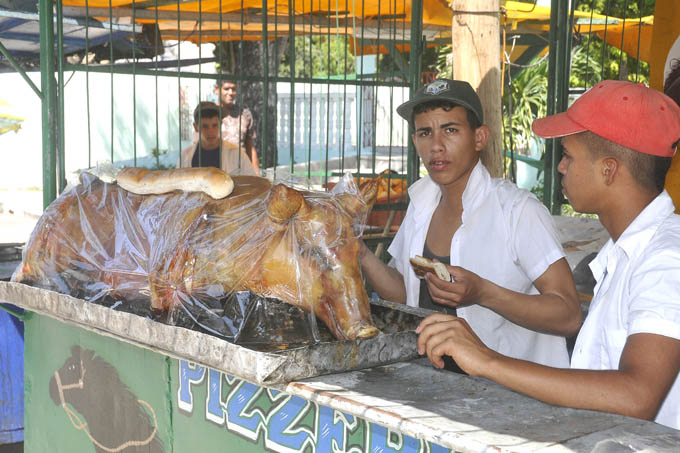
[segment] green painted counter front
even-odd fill
[[[252,452],[257,451],[310,452],[352,451],[357,452],[448,452],[447,448],[392,431],[362,419],[277,390],[264,388],[217,371],[172,358],[33,313],[27,316],[25,323],[26,334],[25,358],[26,394],[25,451],[33,453],[78,452]]]

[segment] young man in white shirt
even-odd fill
[[[225,173],[243,175],[256,175],[250,160],[244,152],[223,138],[220,140],[220,115],[219,108],[214,102],[202,101],[194,111],[194,128],[198,135],[198,141],[181,151],[181,159],[180,166],[184,168],[189,167],[212,167],[221,168]]]
[[[411,100],[398,107],[397,112],[414,126],[413,143],[429,175],[409,187],[410,203],[404,220],[388,251],[393,258],[388,267],[363,246],[360,255],[362,270],[369,283],[384,299],[456,314],[467,320],[477,334],[492,348],[504,354],[553,366],[568,366],[568,360],[565,337],[577,333],[581,320],[581,313],[571,271],[566,261],[550,213],[532,194],[504,180],[491,177],[478,158],[488,139],[489,131],[483,123],[482,107],[478,96],[468,82],[440,79],[419,90]],[[446,282],[428,273],[425,280],[419,281],[408,262],[415,255],[423,255],[446,263],[454,282]]]
[[[597,282],[589,312],[577,338],[570,369],[557,369],[503,356],[484,345],[463,320],[439,315],[427,317],[417,329],[419,353],[426,353],[435,366],[442,367],[442,355],[452,356],[463,369],[472,375],[482,376],[551,404],[616,413],[651,420],[680,430],[680,220],[674,213],[674,205],[664,187],[665,176],[680,139],[680,108],[668,97],[643,85],[622,81],[605,81],[597,84],[579,98],[566,112],[535,121],[533,127],[535,134],[548,138],[562,137],[563,155],[558,168],[562,176],[563,192],[577,211],[597,214],[611,237],[590,265]]]

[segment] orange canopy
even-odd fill
[[[375,0],[348,1],[330,0],[277,0],[267,1],[264,15],[264,0],[214,0],[165,2],[158,0],[159,8],[155,8],[156,1],[135,2],[133,9],[129,0],[64,0],[66,15],[83,15],[87,12],[103,21],[108,20],[144,23],[158,23],[163,40],[188,40],[196,43],[232,40],[259,40],[264,38],[273,39],[283,36],[316,34],[347,35],[353,37],[355,54],[386,52],[385,46],[378,47],[369,41],[393,41],[405,50],[410,40],[411,1],[396,2]],[[575,11],[575,31],[582,33],[595,33],[612,45],[621,48],[635,58],[638,54],[638,34],[641,38],[640,59],[645,60],[649,57],[653,16],[637,19],[622,19]],[[551,8],[510,0],[501,2],[501,23],[508,34],[532,34],[544,37],[547,45]],[[452,10],[442,0],[423,0],[423,34],[427,42],[447,42],[451,36]],[[521,54],[524,48],[514,45],[512,59]]]

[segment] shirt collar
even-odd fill
[[[463,208],[462,221],[465,223],[467,215],[474,211],[483,201],[490,189],[491,181],[491,176],[479,160],[476,164],[471,173],[462,196]],[[415,183],[408,189],[409,197],[413,200],[414,212],[416,219],[429,218],[435,208],[441,197],[441,191],[438,185],[428,175]],[[427,200],[434,200],[428,203]]]
[[[487,195],[490,189],[491,181],[491,177],[487,169],[482,165],[481,160],[479,160],[471,173],[462,197],[463,208],[462,219],[464,224],[468,215],[476,210],[486,198]]]
[[[664,190],[648,204],[625,230],[615,243],[615,245],[622,248],[628,255],[629,259],[640,254],[645,248],[663,221],[674,212],[674,205],[668,193]]]
[[[610,238],[600,251],[596,257],[589,265],[595,279],[599,282],[602,277],[609,264],[611,255],[616,252],[617,248],[622,250],[626,255],[629,260],[641,254],[663,221],[674,212],[674,206],[672,200],[665,190],[648,204],[625,230],[615,243]]]

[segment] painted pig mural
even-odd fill
[[[161,195],[137,195],[83,172],[80,184],[65,192],[49,206],[39,221],[25,249],[23,262],[12,280],[92,300],[110,296],[116,299],[149,301],[154,312],[170,313],[182,304],[201,305],[201,301],[221,298],[234,291],[248,290],[264,297],[272,297],[315,313],[340,340],[371,337],[378,333],[372,322],[368,300],[358,264],[359,228],[373,204],[377,191],[376,180],[357,189],[348,177],[345,192],[332,194],[299,191],[282,184],[272,186],[268,179],[253,177],[234,177],[235,189],[230,196],[216,201],[203,193],[177,191]]]

